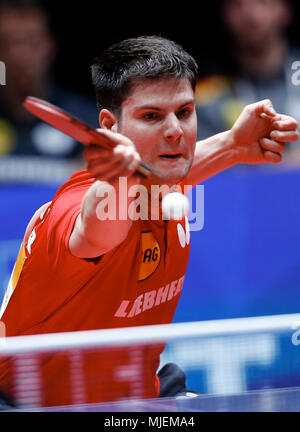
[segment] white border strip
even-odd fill
[[[257,332],[282,331],[295,329],[296,324],[300,327],[300,314],[289,314],[287,315],[282,315],[208,321],[196,322],[178,323],[162,325],[144,326],[113,329],[83,331],[58,333],[0,338],[0,355],[9,355],[23,353],[54,351],[64,350],[72,348],[109,347],[114,347],[130,345],[158,343],[164,343],[168,341],[194,337],[219,336]]]

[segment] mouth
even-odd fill
[[[163,154],[158,156],[162,159],[169,160],[171,160],[178,159],[184,155],[180,153],[175,153],[177,154]]]

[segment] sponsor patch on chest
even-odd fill
[[[160,248],[158,243],[154,237],[151,231],[141,233],[142,248],[140,269],[138,279],[139,283],[140,282],[146,279],[152,275],[155,271],[159,265],[161,257],[161,253]]]

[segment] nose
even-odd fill
[[[166,141],[171,142],[175,142],[179,141],[183,134],[183,130],[181,126],[180,122],[176,115],[172,112],[167,118],[166,120],[164,132],[164,137]]]

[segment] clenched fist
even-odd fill
[[[299,134],[297,130],[298,124],[294,118],[286,115],[276,113],[271,101],[267,99],[262,101],[246,106],[232,128],[230,134],[236,154],[237,160],[242,163],[254,164],[258,163],[269,162],[277,163],[281,161],[281,154],[285,148],[285,142],[293,142],[299,140]]]

